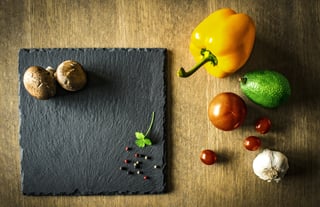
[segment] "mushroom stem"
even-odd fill
[[[55,74],[56,70],[54,68],[50,66],[49,65],[46,69],[46,71],[48,71],[49,72],[51,76],[55,78]]]

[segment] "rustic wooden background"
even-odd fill
[[[223,1],[143,0],[92,1],[84,0],[71,1],[67,0],[0,0],[0,181],[0,207],[58,206],[120,206],[193,206],[316,206],[320,200],[319,122],[320,118],[320,59],[320,1],[278,0],[261,1],[253,0],[244,1],[228,0]],[[37,48],[41,47],[161,47],[168,48],[168,168],[168,193],[160,195],[130,196],[75,196],[29,197],[21,195],[20,176],[20,166],[18,94],[18,48]],[[255,21],[257,30],[255,46],[251,57],[245,66],[233,76],[223,79],[219,79],[209,76],[203,69],[188,79],[181,79],[176,76],[176,70],[181,66],[190,67],[195,63],[188,50],[190,35],[194,27],[204,18],[212,12],[223,7],[231,7],[237,11],[249,14]],[[244,72],[258,68],[276,69],[286,75],[292,84],[292,96],[289,102],[275,110],[266,110],[252,104],[246,99],[249,110],[245,124],[240,129],[230,132],[219,131],[210,124],[207,117],[207,105],[217,93],[231,91],[243,96],[239,89],[237,79]],[[264,182],[254,175],[251,167],[252,161],[258,152],[249,152],[242,147],[242,139],[250,135],[257,135],[254,129],[253,121],[261,115],[268,115],[274,124],[271,132],[261,137],[263,141],[263,146],[281,151],[289,157],[290,169],[284,181],[277,184]],[[212,166],[206,166],[199,161],[199,152],[206,147],[215,150],[219,156],[219,162]]]

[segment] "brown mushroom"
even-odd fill
[[[87,81],[87,77],[85,72],[81,64],[75,61],[71,60],[66,60],[59,65],[56,71],[55,76],[58,82],[65,90],[72,91],[76,91],[81,89],[86,85]]]
[[[23,78],[23,82],[24,86],[30,95],[36,98],[41,100],[45,100],[48,99],[56,94],[56,82],[54,77],[52,73],[43,68],[39,66],[30,66],[25,72]]]

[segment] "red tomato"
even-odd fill
[[[261,146],[261,142],[260,138],[254,136],[250,136],[246,138],[245,138],[243,142],[244,147],[248,150],[253,151],[257,150]]]
[[[266,118],[260,118],[256,123],[255,127],[256,131],[262,134],[263,134],[267,133],[270,129],[271,127],[271,123],[270,119]]]
[[[213,125],[219,129],[227,131],[233,130],[237,128],[244,122],[247,112],[247,108],[245,103],[241,97],[235,94],[230,92],[225,92],[227,93],[221,93],[214,97],[212,101],[210,103],[208,109],[208,115],[210,120]]]
[[[207,165],[211,165],[215,163],[217,161],[217,157],[216,153],[211,150],[207,149],[205,150],[203,150],[200,155],[200,159],[203,163]]]

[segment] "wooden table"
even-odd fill
[[[316,1],[263,1],[179,1],[160,0],[136,1],[123,0],[111,1],[23,0],[2,0],[0,4],[0,84],[0,207],[59,206],[194,206],[316,206],[320,200],[319,122],[320,118],[320,60],[320,4]],[[21,195],[20,176],[20,166],[18,92],[18,48],[55,48],[57,47],[163,47],[169,49],[167,74],[168,80],[168,193],[160,195],[130,196],[69,196],[30,197]],[[199,71],[193,76],[187,79],[181,79],[176,76],[176,71],[180,66],[190,67],[195,63],[188,50],[190,34],[195,26],[210,13],[222,7],[231,7],[237,11],[249,14],[255,21],[257,30],[255,46],[251,57],[245,66],[236,74],[224,79],[218,79],[208,75],[204,70]],[[210,100],[218,93],[230,91],[243,96],[238,86],[237,78],[247,71],[258,68],[274,69],[286,75],[292,85],[292,95],[289,102],[275,110],[267,110],[256,106],[244,98],[248,106],[248,115],[243,127],[230,132],[219,131],[210,124],[207,117],[207,107]],[[252,161],[258,152],[247,151],[242,146],[242,140],[249,135],[257,135],[254,129],[254,120],[265,114],[273,121],[272,129],[268,134],[261,136],[264,148],[276,149],[286,154],[289,158],[290,168],[283,182],[277,184],[264,182],[255,176],[252,171]],[[199,152],[205,148],[214,149],[220,158],[217,164],[208,167],[199,161]]]

